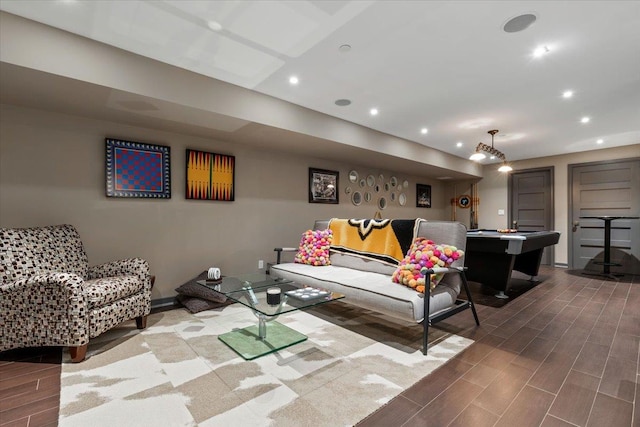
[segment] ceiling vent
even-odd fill
[[[526,29],[536,21],[536,16],[532,14],[524,14],[515,17],[507,21],[503,27],[503,30],[508,33],[513,33],[522,31]]]

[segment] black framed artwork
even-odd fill
[[[431,186],[423,184],[416,184],[416,207],[431,208]]]
[[[335,171],[313,168],[309,168],[309,203],[318,203],[339,204],[339,194],[338,190],[339,182],[339,172]]]
[[[185,195],[187,199],[207,200],[216,201],[234,201],[235,197],[235,166],[236,168],[235,156],[188,149],[186,151],[186,190]]]
[[[170,147],[166,146],[106,138],[106,197],[143,198],[171,198],[170,154]]]

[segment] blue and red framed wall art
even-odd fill
[[[187,199],[207,200],[218,201],[234,201],[235,195],[235,156],[188,149],[186,151],[186,189],[185,195]]]
[[[111,197],[138,198],[171,198],[170,153],[170,147],[157,145],[106,138],[106,196]]]

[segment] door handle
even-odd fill
[[[518,227],[518,222],[517,220],[513,220],[512,222],[513,226],[513,229],[517,229]]]
[[[578,227],[579,227],[580,224],[579,221],[574,221],[573,224],[572,231],[575,232],[576,232]]]

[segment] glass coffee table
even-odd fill
[[[306,340],[306,336],[274,320],[281,314],[309,308],[344,298],[344,295],[322,289],[304,286],[289,280],[272,277],[266,274],[250,274],[232,277],[223,277],[220,281],[200,280],[196,283],[221,293],[231,300],[250,308],[258,320],[258,324],[219,335],[218,338],[246,360],[251,360],[264,355],[269,354]]]

